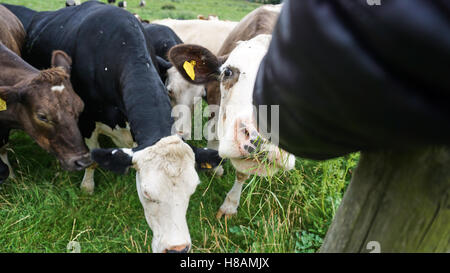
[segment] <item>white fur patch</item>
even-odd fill
[[[127,154],[131,157],[133,157],[134,152],[131,150],[133,149],[123,148],[122,151]]]
[[[58,92],[61,93],[65,88],[64,84],[62,84],[58,86],[54,86],[50,89],[54,92]]]

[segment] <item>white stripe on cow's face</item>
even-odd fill
[[[122,151],[127,154],[131,157],[133,157],[134,152],[133,151],[132,149],[127,148],[123,148]]]
[[[58,92],[61,93],[65,88],[64,84],[62,84],[58,86],[54,86],[50,89],[54,92]]]

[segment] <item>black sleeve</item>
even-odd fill
[[[269,50],[260,67],[255,87],[254,105],[279,105],[280,146],[299,156],[316,159],[327,159],[356,151],[399,147],[404,148],[426,144],[450,144],[450,1],[440,0],[381,0],[381,5],[369,5],[367,0],[296,0],[292,1],[286,0],[275,30]]]

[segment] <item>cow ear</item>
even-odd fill
[[[21,101],[23,96],[22,92],[18,89],[14,87],[8,86],[0,86],[0,99],[2,99],[7,104],[11,104],[16,103]],[[1,107],[4,108],[4,106]]]
[[[130,149],[111,148],[113,149],[96,149],[92,150],[91,155],[92,159],[97,162],[99,166],[103,168],[111,171],[118,174],[125,174],[132,165],[132,153]]]
[[[53,50],[51,63],[52,67],[59,67],[63,68],[66,72],[66,73],[70,75],[71,71],[72,60],[65,52],[60,50],[55,50],[57,51],[54,51]]]
[[[223,159],[219,156],[218,151],[212,149],[204,148],[198,148],[192,145],[188,144],[192,149],[195,155],[195,160],[199,169],[204,170],[212,169],[218,166],[222,163]]]
[[[166,73],[169,68],[173,67],[172,63],[169,62],[162,58],[158,56],[156,57],[158,66],[161,72]]]
[[[220,73],[219,69],[221,65],[218,58],[206,48],[196,45],[183,44],[172,47],[168,54],[169,60],[186,80],[194,84],[204,84],[208,82],[217,80]]]

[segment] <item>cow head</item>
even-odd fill
[[[179,119],[175,124],[176,133],[183,137],[185,139],[191,139],[191,117],[194,109],[194,105],[198,102],[198,98],[205,96],[205,89],[203,85],[194,84],[186,80],[171,63],[166,61],[158,56],[158,67],[162,73],[166,72],[165,84],[173,108],[174,106],[175,114]],[[178,113],[176,106],[185,106],[191,114],[189,116],[186,112]]]
[[[199,178],[195,169],[195,157],[192,149],[177,136],[171,136],[162,139],[154,145],[135,152],[130,149],[97,149],[92,151],[92,157],[102,167],[122,174],[130,167],[136,168],[136,181],[139,198],[144,209],[146,219],[153,233],[152,248],[154,252],[186,252],[190,249],[191,241],[186,219],[186,214],[190,198],[199,183]]]
[[[0,87],[0,98],[6,101],[7,107],[6,115],[13,120],[17,127],[22,129],[28,134],[43,148],[56,156],[61,163],[62,167],[68,170],[81,170],[92,164],[89,153],[78,128],[78,118],[84,107],[83,103],[79,96],[74,92],[69,78],[71,63],[71,58],[65,53],[61,51],[54,51],[52,57],[52,68],[47,70],[39,71],[33,76],[15,86]]]
[[[271,39],[271,35],[260,35],[248,41],[240,42],[228,57],[217,57],[204,47],[193,45],[179,45],[171,49],[169,53],[170,60],[185,79],[195,84],[205,84],[211,82],[218,82],[220,86],[221,99],[219,116],[217,121],[219,142],[219,153],[221,157],[230,158],[233,165],[237,170],[246,173],[264,175],[271,173],[280,168],[293,169],[295,162],[295,157],[264,140],[257,129],[253,104],[253,90],[260,62],[266,53]],[[262,160],[270,164],[262,164]],[[274,168],[267,168],[270,165]]]

